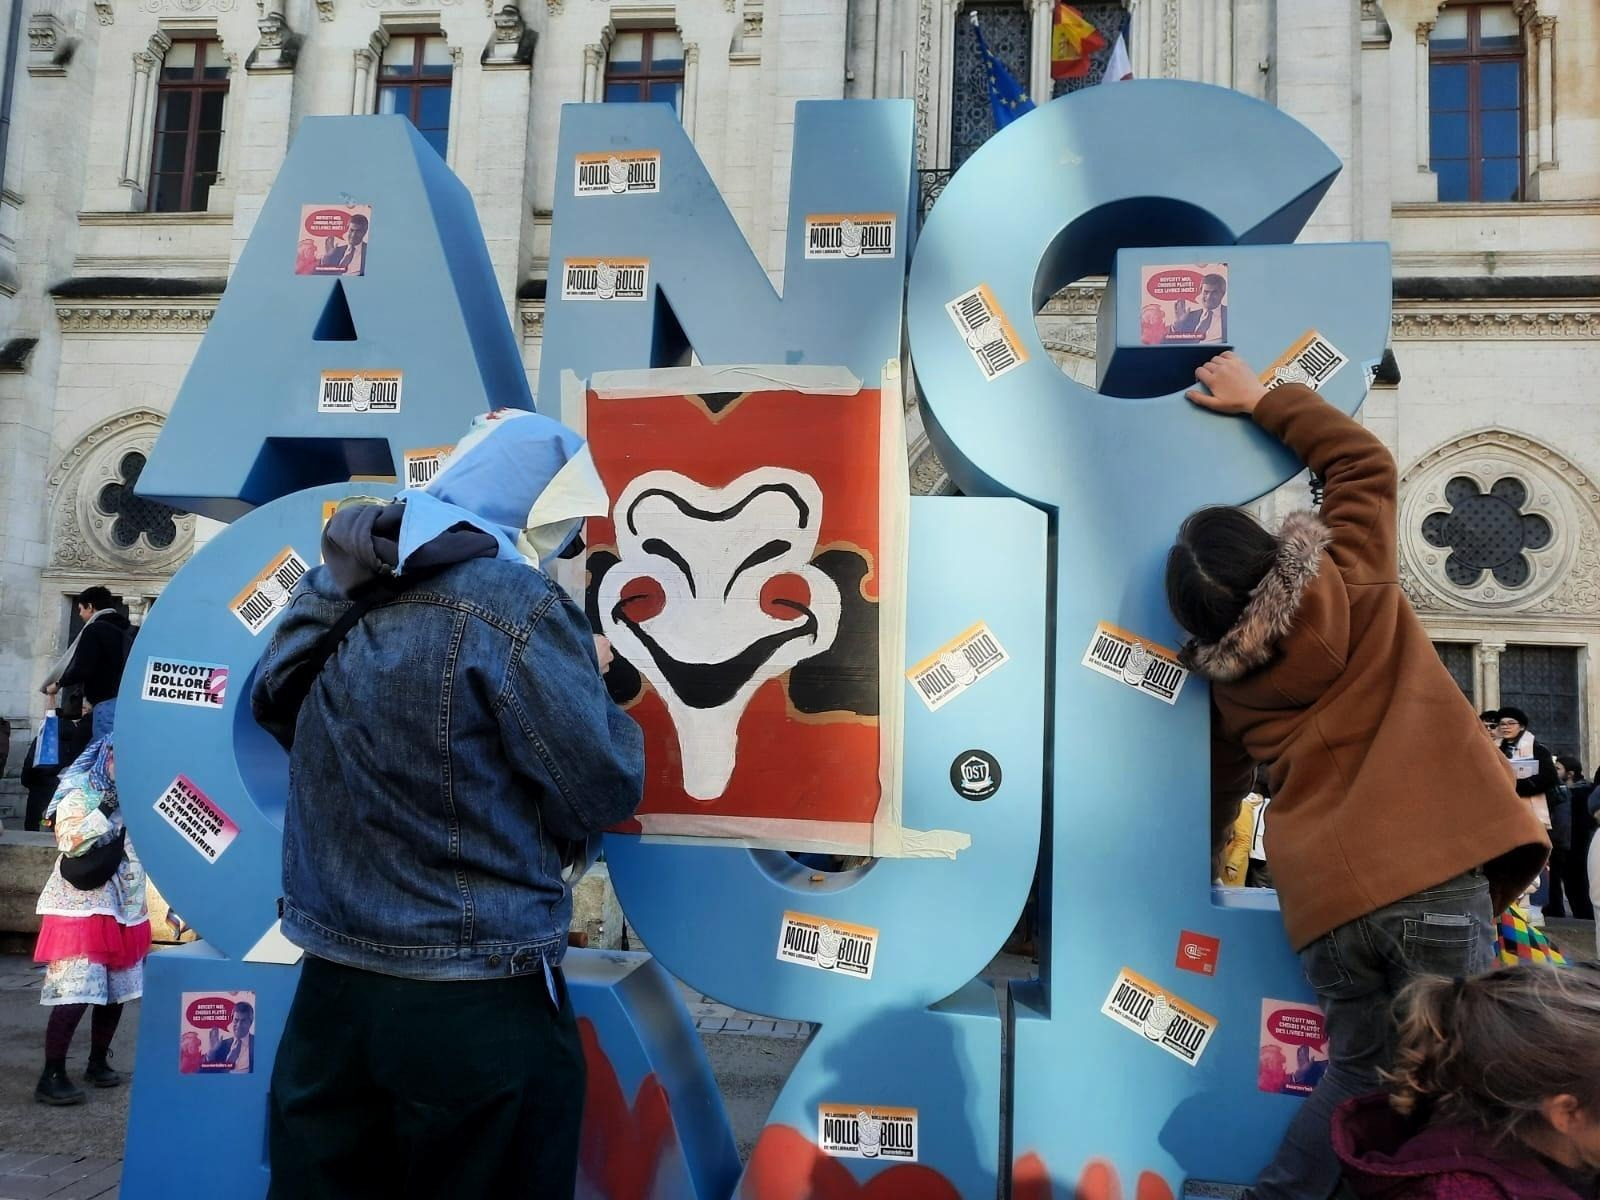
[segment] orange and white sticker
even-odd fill
[[[828,1156],[914,1162],[918,1161],[918,1110],[913,1108],[834,1103],[823,1103],[818,1106],[818,1147]]]
[[[1099,622],[1081,665],[1171,705],[1175,703],[1190,674],[1173,650],[1104,622]]]
[[[858,978],[870,980],[874,971],[879,931],[874,928],[841,922],[787,910],[783,915],[776,957],[782,961]]]
[[[564,259],[562,274],[562,298],[571,300],[626,301],[643,301],[647,297],[649,265],[648,258],[597,257]]]
[[[1119,973],[1101,1010],[1103,1014],[1142,1036],[1191,1066],[1198,1062],[1217,1027],[1216,1018],[1186,1002],[1140,975],[1125,967]]]
[[[1350,360],[1318,331],[1313,329],[1306,332],[1282,355],[1267,367],[1260,375],[1261,382],[1270,388],[1285,383],[1299,383],[1314,389],[1320,388]]]
[[[930,711],[935,711],[1008,661],[1010,657],[984,622],[979,622],[910,668],[905,675]]]
[[[230,603],[229,608],[253,635],[258,635],[288,604],[293,588],[309,568],[292,547],[285,547]]]
[[[444,462],[454,450],[453,444],[405,451],[403,456],[404,488],[424,488],[439,472]]]
[[[895,252],[895,216],[891,213],[856,213],[852,214],[810,214],[806,217],[805,234],[805,259],[857,259],[892,258]]]
[[[661,152],[656,148],[575,154],[574,196],[657,194],[660,190]]]
[[[391,414],[400,412],[403,373],[398,370],[363,369],[358,371],[338,370],[321,371],[318,405],[318,411],[324,413]]]
[[[1028,357],[1014,327],[1006,316],[987,284],[981,284],[947,303],[946,309],[973,358],[987,381],[993,381],[1026,362]]]

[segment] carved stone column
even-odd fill
[[[686,133],[692,138],[695,131],[697,111],[697,99],[700,51],[697,43],[685,43],[683,48],[684,76],[681,121]]]
[[[597,102],[600,98],[601,84],[603,79],[602,66],[604,58],[602,48],[599,44],[592,43],[584,46],[584,66],[582,100],[586,102]]]
[[[1043,104],[1051,98],[1052,83],[1050,74],[1052,25],[1054,8],[1052,0],[1030,0],[1032,26],[1031,31],[1031,68],[1029,86],[1029,97],[1037,104]]]
[[[1506,649],[1506,643],[1484,642],[1477,647],[1476,654],[1479,681],[1479,695],[1485,710],[1498,708],[1500,704],[1500,658]]]
[[[449,52],[452,62],[450,104],[447,125],[446,163],[454,169],[460,161],[459,138],[463,94],[461,85],[463,72],[464,52],[459,46],[449,46]]]
[[[156,99],[153,83],[154,75],[171,44],[171,38],[158,29],[151,37],[147,47],[133,54],[134,77],[121,184],[143,192],[147,182],[152,146],[152,129]]]
[[[1536,100],[1538,119],[1538,170],[1556,169],[1557,163],[1553,140],[1553,110],[1554,102],[1553,81],[1555,16],[1536,17],[1533,23],[1536,40],[1537,63]]]
[[[1428,173],[1431,169],[1429,98],[1429,40],[1434,27],[1434,21],[1421,22],[1416,29],[1415,72],[1415,135],[1417,171]]]

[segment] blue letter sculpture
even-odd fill
[[[1248,1179],[1272,1151],[1297,1102],[1255,1090],[1262,1001],[1306,996],[1274,913],[1215,901],[1208,883],[1206,692],[1170,677],[1158,647],[1177,640],[1158,585],[1161,558],[1181,518],[1198,504],[1252,500],[1298,468],[1249,426],[1198,412],[1180,398],[1196,362],[1228,344],[1264,366],[1313,337],[1347,363],[1319,386],[1334,403],[1354,410],[1387,337],[1389,264],[1383,246],[1289,246],[1339,168],[1322,143],[1274,109],[1231,92],[1186,83],[1144,82],[1075,93],[1008,126],[956,174],[923,231],[904,308],[928,427],[966,498],[912,502],[906,657],[973,676],[935,705],[908,680],[903,763],[905,824],[969,835],[956,858],[882,860],[843,875],[813,875],[783,854],[607,836],[606,853],[621,901],[654,957],[576,951],[567,958],[591,1064],[582,1188],[596,1197],[846,1197],[877,1176],[887,1197],[1107,1195],[1126,1176],[1148,1200],[1175,1193],[1187,1176]],[[448,444],[483,409],[530,402],[467,192],[398,117],[306,121],[253,234],[141,484],[143,493],[235,521],[176,577],[147,622],[124,681],[119,764],[132,838],[173,906],[208,939],[149,960],[124,1190],[131,1197],[263,1195],[267,1078],[297,971],[274,922],[286,760],[248,716],[249,681],[285,592],[315,558],[326,505],[385,485],[344,481],[394,472],[408,451]],[[782,299],[748,251],[680,125],[659,105],[570,106],[564,111],[556,178],[581,181],[580,161],[656,162],[652,187],[562,191],[557,202],[539,403],[555,412],[563,374],[683,363],[840,365],[870,382],[898,355],[914,218],[912,112],[904,101],[799,104]],[[726,1004],[818,1026],[742,1170],[707,1065],[668,972]],[[1220,261],[1227,279],[1227,342],[1145,345],[1139,335],[1151,269]],[[1095,273],[1111,276],[1101,318],[1101,393],[1073,384],[1048,359],[1031,318],[1061,285]],[[869,979],[797,967],[774,953],[788,912],[874,931],[876,964]],[[850,266],[805,254],[806,215],[891,213],[899,232],[891,255]],[[1044,873],[1041,979],[1019,985],[979,978],[1020,914],[1037,860]],[[295,276],[300,238],[318,207],[366,212],[370,233],[355,276],[336,246],[302,246],[310,278]],[[210,1069],[207,1033],[248,1000],[254,1024],[250,1072]],[[997,683],[961,664],[962,634],[981,624],[1005,651]],[[642,303],[596,303],[587,292],[600,269],[628,271]],[[149,676],[205,680],[210,699],[178,705],[145,687]],[[1229,135],[1201,150],[1170,117],[1181,109]],[[1213,940],[1208,972],[1179,969],[1194,935]],[[183,1161],[163,1152],[172,1122],[187,1131]],[[599,1160],[632,1152],[649,1159],[620,1174]],[[233,364],[265,358],[269,369],[243,378]]]

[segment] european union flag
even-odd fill
[[[1011,122],[1035,108],[1034,103],[1006,65],[988,47],[980,26],[977,13],[972,12],[971,20],[986,74],[991,110],[996,131],[1002,129]]]

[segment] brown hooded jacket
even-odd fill
[[[1488,875],[1497,912],[1521,894],[1547,857],[1549,842],[1527,802],[1517,797],[1509,764],[1483,732],[1475,711],[1445,668],[1399,585],[1396,520],[1397,476],[1393,459],[1375,436],[1302,385],[1285,383],[1261,399],[1253,418],[1326,481],[1322,514],[1294,513],[1282,525],[1277,563],[1258,586],[1237,624],[1217,642],[1190,641],[1184,660],[1213,684],[1213,820],[1229,819],[1249,787],[1251,761],[1271,764],[1266,848],[1288,936],[1296,951],[1340,925],[1481,866]]]

